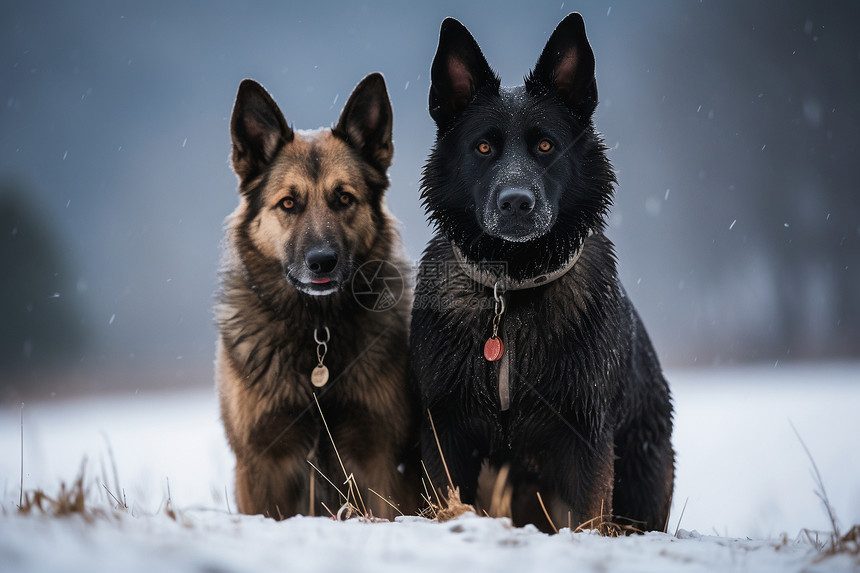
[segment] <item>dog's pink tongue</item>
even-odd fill
[[[314,284],[325,284],[329,282],[330,282],[330,278],[326,277],[323,278],[315,279],[310,280]]]

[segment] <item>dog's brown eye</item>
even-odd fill
[[[482,154],[483,155],[488,155],[492,150],[491,146],[486,142],[482,142],[478,144],[477,148],[478,152]]]
[[[295,206],[295,201],[291,196],[286,198],[282,199],[279,205],[285,211],[292,211]]]
[[[545,153],[550,151],[553,147],[552,143],[548,140],[544,139],[544,140],[540,141],[538,147],[540,151]]]
[[[355,201],[354,196],[347,192],[341,192],[339,196],[339,203],[345,206],[351,205]]]

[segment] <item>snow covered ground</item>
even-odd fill
[[[100,484],[125,495],[130,512],[86,523],[80,516],[59,519],[17,516],[21,457],[21,406],[7,405],[0,409],[0,505],[0,571],[188,571],[404,571],[472,570],[597,571],[860,571],[860,556],[821,557],[802,529],[830,531],[829,519],[816,493],[810,462],[791,425],[799,432],[818,465],[828,496],[844,530],[860,521],[860,453],[857,414],[860,409],[860,363],[823,365],[791,365],[669,372],[675,398],[677,467],[675,498],[669,524],[670,535],[654,534],[613,540],[586,533],[547,536],[531,528],[515,529],[506,521],[467,516],[444,524],[409,517],[387,524],[339,523],[323,518],[297,518],[281,522],[232,514],[232,460],[220,427],[214,391],[208,389],[122,395],[25,404],[24,409],[24,489],[57,493],[60,482],[72,483],[86,457],[89,506],[107,509],[115,505]],[[179,519],[172,520],[164,510],[168,489]]]

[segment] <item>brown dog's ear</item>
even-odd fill
[[[561,21],[550,37],[534,69],[526,80],[526,87],[529,93],[537,95],[553,91],[566,106],[586,117],[591,117],[597,104],[597,93],[594,55],[586,36],[584,21],[579,13],[571,13]]]
[[[443,133],[463,111],[478,92],[488,87],[498,92],[500,81],[488,64],[472,35],[458,20],[449,17],[444,20],[441,26],[438,48],[431,67],[431,85],[429,97],[429,113]]]
[[[367,76],[356,86],[344,107],[334,131],[341,136],[353,147],[360,152],[365,159],[384,173],[391,164],[393,156],[392,131],[393,127],[393,113],[383,76],[377,72]]]
[[[285,144],[293,140],[294,134],[287,124],[280,110],[272,98],[261,85],[247,78],[240,84],[231,120],[231,132],[233,148],[232,157],[234,170],[242,182],[256,175],[271,162],[278,150]]]

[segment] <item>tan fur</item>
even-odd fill
[[[364,261],[385,260],[398,268],[405,280],[408,276],[399,236],[381,195],[387,185],[385,170],[391,161],[390,108],[380,75],[369,76],[355,89],[336,129],[294,134],[265,90],[247,79],[240,90],[233,118],[234,168],[240,178],[240,204],[227,220],[221,287],[215,313],[220,333],[216,355],[216,375],[223,425],[236,459],[236,500],[240,512],[282,518],[297,514],[325,514],[324,505],[334,512],[345,502],[326,478],[346,493],[346,478],[314,400],[315,393],[347,475],[353,476],[368,511],[377,517],[391,517],[397,513],[369,489],[391,499],[406,514],[416,510],[420,487],[415,483],[417,398],[407,384],[407,328],[412,296],[407,287],[396,306],[384,311],[367,310],[357,303],[350,288],[351,273]],[[321,244],[336,247],[345,269],[332,274],[341,284],[336,292],[317,297],[298,290],[294,278],[308,272],[303,267],[307,250]],[[325,361],[331,375],[324,388],[314,389],[309,376],[318,361],[314,330],[328,327],[331,334]],[[289,213],[279,206],[285,197],[293,198],[297,208]],[[314,476],[314,500],[310,499],[312,464],[324,474]],[[356,103],[371,107],[366,115],[350,113]],[[355,200],[346,207],[337,201],[346,192]],[[387,131],[376,127],[387,118]]]
[[[361,171],[350,159],[351,154],[347,144],[334,136],[330,130],[307,135],[296,134],[294,141],[283,150],[270,173],[271,183],[264,189],[263,202],[266,207],[257,226],[251,229],[251,235],[256,246],[268,257],[284,261],[285,252],[282,246],[296,243],[304,233],[317,234],[325,230],[326,226],[337,223],[331,219],[326,203],[330,198],[330,191],[340,184],[345,191],[356,196],[358,209],[351,213],[342,230],[346,233],[347,240],[356,244],[357,249],[366,251],[375,237],[376,230],[370,216],[369,192],[362,180]],[[288,219],[279,216],[278,203],[282,197],[289,194],[307,205],[306,212]],[[313,149],[320,152],[318,178],[310,177],[304,164]],[[246,205],[241,205],[231,219],[242,219]]]

